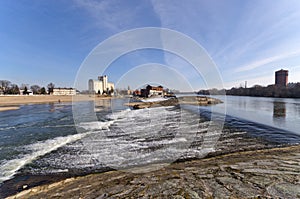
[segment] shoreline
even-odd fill
[[[21,108],[18,106],[3,106],[1,107],[0,105],[0,112],[5,111],[13,110],[17,110]]]
[[[19,109],[21,105],[33,104],[56,103],[68,102],[89,101],[93,101],[111,99],[118,97],[110,96],[88,95],[16,95],[12,96],[6,95],[0,95],[0,112],[4,111],[17,110]],[[201,105],[199,106],[215,105],[213,104],[223,103],[222,101],[214,98],[208,97],[196,96],[198,97],[192,96],[185,96],[187,97],[171,98],[166,100],[151,102],[131,102],[124,105],[137,109],[154,107],[163,106],[174,106],[180,104]]]
[[[179,195],[184,196],[214,197],[234,196],[234,198],[247,197],[256,197],[258,196],[271,197],[299,196],[300,190],[296,188],[300,182],[296,180],[299,175],[300,165],[298,163],[300,156],[300,145],[288,146],[237,152],[199,159],[172,163],[160,169],[144,173],[135,173],[120,171],[109,171],[101,173],[94,173],[76,177],[62,178],[58,176],[54,177],[57,181],[40,185],[30,188],[23,186],[16,195],[9,196],[8,198],[50,198],[55,196],[59,198],[68,198],[80,195],[87,197],[103,196],[103,198],[116,197],[135,197],[150,196],[156,193],[156,197],[175,196]],[[155,193],[150,191],[158,189]],[[246,188],[249,193],[244,193]],[[281,165],[286,165],[283,169]]]
[[[55,103],[69,102],[78,101],[93,101],[105,99],[111,99],[115,97],[106,96],[88,95],[73,95],[75,96],[69,95],[32,95],[26,96],[22,95],[14,96],[3,95],[2,97],[0,94],[0,112],[2,111],[17,110],[19,109],[21,105],[34,104]]]

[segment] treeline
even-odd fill
[[[16,84],[9,82],[11,81],[5,80],[0,80],[0,94],[5,95],[16,95],[20,94],[27,95],[31,93],[37,95],[43,95],[52,93],[55,85],[52,83],[50,83],[47,85],[47,89],[38,85],[34,85],[30,86],[28,84],[24,84],[20,85],[20,87]]]
[[[228,90],[216,90],[218,89],[201,90],[197,93],[199,94],[206,95],[222,95],[227,94],[225,95],[244,96],[267,97],[289,98],[300,98],[300,83],[296,83],[294,84],[290,84],[286,87],[282,86],[270,85],[266,87],[260,86],[261,85],[256,85],[250,88],[245,88],[241,87],[239,88],[232,88]]]

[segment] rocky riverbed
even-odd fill
[[[41,186],[26,190],[9,198],[300,198],[300,145],[280,148],[267,149],[237,152],[204,159],[173,163],[155,171],[140,173],[135,173],[123,171],[114,171],[74,178],[70,178],[53,184]]]
[[[216,104],[223,103],[221,100],[209,97],[203,96],[186,96],[182,97],[166,99],[162,98],[162,100],[152,101],[140,101],[144,99],[139,98],[135,99],[139,102],[131,102],[124,105],[126,105],[130,107],[133,107],[133,109],[139,109],[155,107],[164,106],[174,106],[182,104],[188,104],[193,105],[204,106]]]

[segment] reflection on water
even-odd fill
[[[294,103],[295,105],[295,115],[298,117],[300,117],[300,104]]]
[[[281,101],[274,101],[273,104],[273,117],[276,118],[285,118],[286,116],[286,103]]]
[[[273,120],[275,124],[281,127],[285,126],[286,110],[286,103],[283,101],[275,101],[277,100],[273,101]]]
[[[109,99],[105,100],[95,100],[94,102],[95,112],[104,111],[109,111],[111,107],[111,100]]]
[[[242,108],[247,109],[247,104],[245,100],[239,99],[238,102],[238,106]]]
[[[225,102],[226,103],[214,105],[214,112],[220,112],[224,109],[226,109],[227,115],[233,116],[239,118],[274,127],[300,134],[300,99],[278,98],[252,97],[240,96],[212,96]]]
[[[49,103],[50,107],[49,112],[54,112],[55,111],[55,107],[54,103]]]

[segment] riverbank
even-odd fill
[[[0,96],[0,111],[15,110],[19,109],[20,104],[21,105],[28,104],[32,104],[53,103],[70,102],[75,101],[89,101],[101,99],[109,99],[113,98],[108,96],[86,95],[77,95],[73,96],[69,95],[35,95],[27,96],[19,95],[17,96]]]
[[[21,107],[15,106],[3,106],[5,107],[0,107],[0,112],[3,111],[13,110],[17,110]]]
[[[82,197],[87,198],[94,198],[98,197],[103,198],[147,198],[151,197],[156,198],[170,197],[175,198],[258,198],[262,197],[265,198],[273,197],[278,198],[298,198],[300,195],[300,167],[299,163],[300,159],[300,145],[281,148],[266,149],[232,153],[203,159],[174,163],[155,171],[139,174],[121,171],[112,171],[103,173],[71,178],[47,185],[40,186],[26,190],[8,198],[78,198]]]

